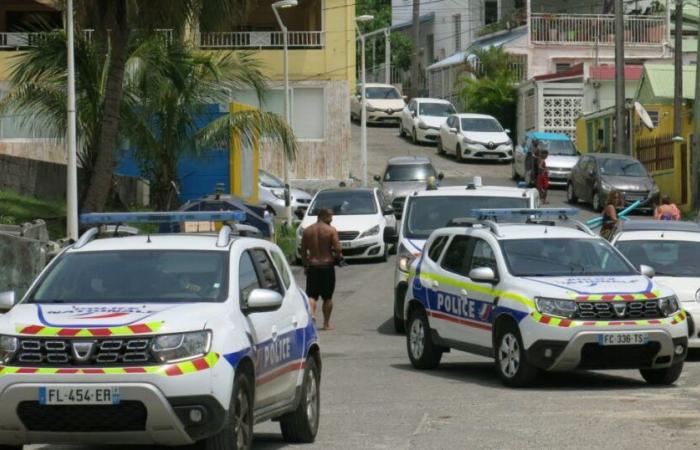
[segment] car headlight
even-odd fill
[[[368,104],[366,108],[367,111],[370,112],[374,112],[379,111],[382,109],[374,107]]]
[[[398,262],[399,270],[407,273],[410,271],[410,267],[413,262],[420,254],[413,254],[402,244],[398,252]]]
[[[654,184],[653,183],[651,191],[653,195],[654,194],[658,194],[660,191],[660,189],[658,185]]]
[[[211,331],[205,330],[203,331],[163,335],[155,338],[151,346],[151,351],[158,360],[163,363],[170,363],[197,358],[204,356],[209,352],[211,345]]]
[[[677,298],[674,294],[673,296],[665,297],[658,300],[659,308],[662,313],[666,316],[670,316],[674,314],[680,310],[679,302]]]
[[[379,234],[379,225],[377,225],[360,234],[359,238],[362,238],[372,236]]]
[[[539,312],[548,315],[569,318],[573,317],[574,313],[576,312],[577,306],[575,301],[549,298],[537,297],[536,299],[536,305]]]
[[[280,199],[284,199],[285,195],[284,190],[273,190],[271,191],[276,198]]]
[[[613,190],[613,186],[609,184],[604,181],[601,181],[601,190],[607,192],[611,191]]]
[[[425,130],[429,129],[430,127],[421,120],[420,119],[418,125],[420,129]]]
[[[8,336],[0,336],[0,364],[6,364],[10,362],[14,356],[17,351],[18,347],[18,340],[16,337]]]
[[[464,137],[463,139],[463,143],[468,144],[477,144],[477,142],[472,140],[467,137]]]

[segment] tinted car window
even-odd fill
[[[541,143],[540,148],[548,151],[549,155],[556,155],[573,156],[577,154],[576,149],[574,145],[571,141],[565,140],[543,140],[539,142]]]
[[[308,214],[310,216],[317,216],[322,209],[327,208],[331,210],[334,215],[367,215],[377,213],[377,207],[374,193],[370,191],[349,191],[332,191],[318,193],[313,203]]]
[[[437,103],[420,103],[419,108],[419,115],[424,116],[447,117],[451,114],[455,114],[455,111],[451,104]]]
[[[665,241],[619,241],[616,246],[631,263],[637,267],[641,265],[647,265],[653,267],[657,275],[662,276],[689,277],[700,277],[700,243],[685,241]]]
[[[260,170],[259,175],[260,182],[263,186],[268,187],[280,188],[284,188],[284,184],[283,181],[277,178],[273,175],[266,171]]]
[[[440,236],[433,241],[428,252],[428,257],[433,261],[437,262],[439,259],[445,246],[448,241],[448,236]]]
[[[367,99],[400,99],[401,97],[398,92],[395,88],[383,87],[366,87],[365,94]]]
[[[465,276],[468,274],[467,265],[468,248],[470,239],[468,236],[456,236],[449,245],[443,258],[441,266],[445,269],[451,272]]]
[[[28,300],[33,303],[72,303],[87,302],[91,303],[138,302],[209,302],[226,300],[228,290],[228,257],[227,252],[158,250],[77,252],[64,254],[43,278]]]
[[[384,181],[390,182],[403,181],[425,181],[428,177],[437,175],[434,167],[430,164],[417,164],[413,165],[391,165],[387,167],[384,176]]]
[[[493,248],[485,241],[481,239],[476,240],[472,254],[470,266],[470,270],[477,268],[484,267],[491,268],[497,274],[497,265]]]
[[[252,250],[252,252],[260,272],[260,281],[262,288],[272,290],[284,295],[284,291],[281,286],[275,269],[266,251],[259,249]]]
[[[241,304],[245,304],[247,301],[249,296],[252,291],[261,287],[255,267],[252,258],[248,252],[244,252],[239,262],[239,291]]]
[[[289,272],[288,267],[282,255],[276,251],[272,251],[271,254],[278,271],[282,279],[284,284],[287,289],[291,286],[291,276]]]
[[[481,118],[461,118],[461,124],[462,130],[466,131],[485,132],[502,132],[503,130],[499,123],[495,119]]]
[[[645,177],[648,175],[644,167],[637,161],[625,159],[602,159],[600,162],[600,171],[601,175],[614,176]]]

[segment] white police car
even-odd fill
[[[438,366],[443,352],[453,348],[495,358],[500,377],[506,385],[519,386],[530,384],[540,370],[602,369],[639,368],[644,379],[651,384],[672,384],[680,376],[688,345],[686,317],[672,291],[653,283],[651,269],[644,266],[637,270],[608,243],[577,222],[570,221],[574,228],[549,220],[535,220],[530,224],[500,224],[487,220],[466,220],[462,225],[438,230],[432,234],[420,259],[413,266],[405,306],[407,321],[407,348],[410,360],[416,368],[429,369]],[[577,210],[484,210],[474,212],[482,217],[569,215]]]
[[[425,242],[433,231],[446,225],[453,219],[467,215],[472,209],[488,207],[493,208],[536,208],[540,205],[537,190],[511,187],[491,186],[482,186],[480,177],[475,177],[473,182],[465,186],[451,186],[420,190],[406,197],[402,197],[396,207],[402,210],[402,219],[398,232],[392,228],[384,233],[387,242],[398,246],[394,277],[394,296],[393,319],[396,332],[404,332],[404,321],[403,310],[405,294],[408,288],[408,276],[411,263],[421,255]]]
[[[4,449],[35,443],[101,444],[105,443],[179,445],[198,443],[205,449],[251,449],[254,423],[270,419],[279,420],[284,439],[294,442],[313,442],[319,425],[320,350],[305,294],[298,288],[280,249],[266,240],[234,236],[235,229],[223,225],[218,235],[149,235],[96,239],[97,228],[91,229],[50,263],[20,302],[13,306],[6,295],[3,307],[12,309],[0,319],[0,445]],[[81,218],[85,223],[154,221],[232,220],[241,217],[237,212],[209,213],[159,213],[87,215]]]

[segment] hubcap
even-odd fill
[[[239,389],[236,397],[235,408],[235,413],[233,419],[233,426],[238,449],[249,449],[250,447],[251,418],[249,401],[247,396],[243,389]]]
[[[316,428],[318,417],[318,388],[315,373],[310,370],[307,375],[306,409],[308,419],[312,429]]]
[[[422,321],[416,317],[412,323],[411,327],[410,336],[410,344],[412,356],[416,359],[421,359],[424,349],[425,332]]]
[[[508,333],[503,336],[499,350],[498,357],[501,371],[506,377],[511,378],[515,376],[519,370],[520,360],[520,351],[517,339],[512,333]]]

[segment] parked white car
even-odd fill
[[[479,114],[454,114],[441,126],[439,140],[437,144],[439,154],[448,153],[455,153],[458,163],[468,159],[485,159],[505,162],[513,160],[513,144],[508,134],[510,130],[504,130],[499,122],[492,116]]]
[[[259,201],[268,211],[275,215],[284,215],[285,203],[285,186],[283,181],[266,171],[260,169],[259,174]],[[297,214],[305,212],[309,205],[312,197],[309,193],[299,189],[292,188],[290,191],[290,197],[292,212]]]
[[[395,227],[396,221],[393,208],[386,201],[382,193],[377,189],[360,188],[354,189],[343,188],[339,189],[329,189],[318,192],[314,198],[311,205],[297,230],[296,239],[296,254],[298,261],[301,257],[301,242],[304,229],[317,221],[319,212],[326,207],[333,212],[333,220],[331,225],[337,229],[344,257],[350,259],[376,258],[385,261],[388,254],[388,247],[384,242],[383,234],[386,227]]]
[[[700,339],[698,335],[700,320],[700,225],[692,222],[685,222],[650,220],[635,220],[621,223],[615,231],[612,240],[613,245],[631,262],[636,266],[645,265],[652,267],[655,272],[654,281],[671,289],[676,293],[683,309],[690,314],[688,318],[689,348],[700,348]]]
[[[400,113],[406,105],[405,99],[394,86],[389,84],[367,83],[365,91],[367,110],[367,122],[379,124],[382,123],[392,123],[399,124],[401,119]],[[351,97],[351,119],[357,120],[361,120],[361,86],[358,86],[355,95]]]
[[[400,133],[401,137],[410,136],[414,144],[426,142],[433,143],[437,141],[440,133],[440,128],[446,121],[449,116],[456,113],[454,106],[448,101],[440,99],[426,98],[413,98],[401,113]]]

